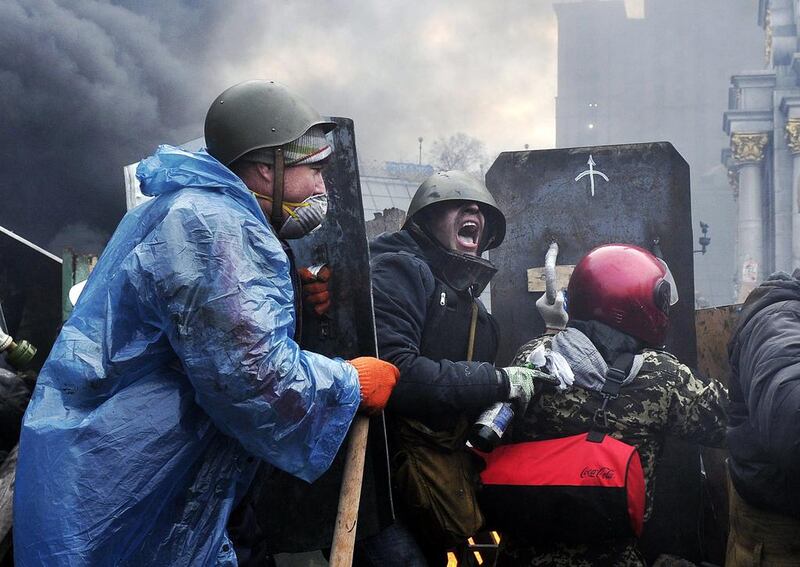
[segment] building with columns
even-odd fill
[[[753,14],[764,31],[764,69],[732,75],[729,93],[729,108],[724,114],[723,128],[729,139],[729,147],[723,150],[722,157],[736,201],[735,275],[736,297],[740,302],[765,277],[775,270],[791,271],[800,265],[800,220],[798,183],[800,175],[800,56],[797,27],[800,10],[800,0],[759,0],[758,11]]]

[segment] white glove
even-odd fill
[[[547,300],[547,295],[543,294],[536,302],[536,306],[540,314],[546,325],[547,329],[558,330],[562,330],[566,327],[568,320],[568,315],[564,307],[564,293],[562,289],[556,295],[555,302],[551,305]]]
[[[539,345],[528,357],[527,362],[538,368],[546,368],[550,375],[555,376],[559,382],[558,386],[559,390],[564,391],[570,388],[573,384],[575,379],[574,374],[568,362],[560,353],[548,349],[543,345]]]

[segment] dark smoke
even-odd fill
[[[245,79],[268,78],[290,85],[324,113],[354,118],[361,158],[418,161],[418,137],[424,137],[423,160],[429,160],[432,141],[462,131],[483,141],[492,152],[524,145],[551,146],[555,66],[555,18],[550,2],[468,1],[461,10],[420,0],[402,2],[334,0],[263,0],[219,2],[212,0],[0,0],[0,212],[0,224],[60,255],[62,246],[72,244],[68,225],[84,224],[102,241],[110,235],[124,211],[122,167],[151,153],[158,143],[179,143],[202,135],[202,119],[210,101],[226,87]]]
[[[159,142],[180,142],[199,134],[197,126],[211,94],[197,91],[202,81],[186,62],[203,57],[201,38],[175,34],[175,30],[199,30],[190,24],[214,19],[213,8],[202,9],[179,3],[137,3],[136,12],[124,3],[113,4],[90,1],[6,0],[0,3],[0,50],[3,54],[0,69],[0,224],[60,255],[62,246],[74,245],[70,232],[61,230],[68,225],[86,225],[77,238],[85,245],[87,230],[93,233],[92,241],[103,241],[113,230],[125,210],[121,167],[150,153]]]

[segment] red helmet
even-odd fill
[[[597,320],[654,346],[661,346],[664,342],[669,322],[669,309],[678,299],[676,286],[666,263],[643,248],[626,244],[610,244],[597,247],[584,256],[576,266],[570,278],[568,289],[569,312],[571,318],[582,320]]]

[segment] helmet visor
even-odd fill
[[[677,287],[673,276],[670,269],[666,263],[663,259],[657,258],[658,262],[662,265],[665,271],[664,281],[668,282],[670,288],[670,292],[669,305],[674,306],[679,300]]]

